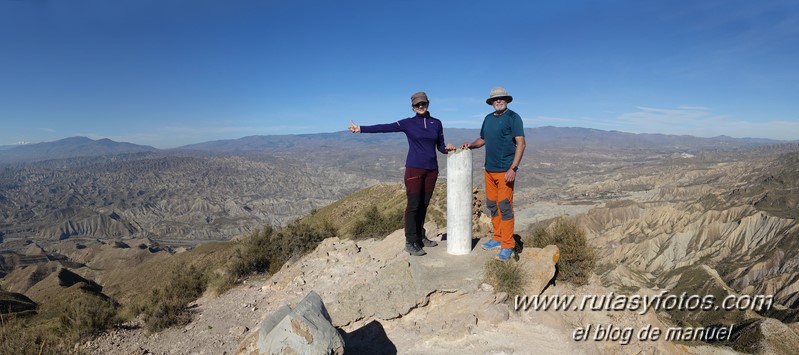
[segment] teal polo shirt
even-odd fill
[[[517,145],[514,138],[518,136],[524,136],[523,125],[522,119],[518,114],[508,108],[502,115],[496,116],[492,113],[488,114],[485,118],[480,132],[480,136],[485,142],[486,155],[485,160],[485,170],[491,172],[503,172],[509,170],[514,158]]]

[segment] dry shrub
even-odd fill
[[[38,315],[22,318],[15,315],[0,314],[0,354],[70,354],[77,353],[74,344],[98,334],[117,323],[117,305],[113,300],[93,294],[83,293],[70,302],[59,307],[48,317],[53,316],[55,320]]]
[[[220,294],[231,288],[243,278],[251,274],[267,272],[276,273],[287,261],[298,258],[315,249],[324,239],[336,236],[336,229],[327,220],[318,225],[313,225],[296,220],[279,231],[275,231],[271,226],[267,225],[262,229],[256,230],[241,241],[233,256],[223,269],[216,272],[212,278],[210,287],[215,293]]]
[[[78,339],[85,339],[94,336],[111,327],[118,322],[117,310],[118,304],[109,298],[91,295],[87,295],[71,303],[65,304],[59,315],[59,324],[64,334],[71,334],[72,337]]]
[[[398,211],[394,213],[386,214],[381,213],[374,204],[370,208],[366,209],[363,216],[356,221],[352,229],[353,239],[360,240],[371,238],[382,239],[391,233],[398,229],[403,228],[403,220],[402,211]]]
[[[242,240],[233,257],[227,265],[225,274],[233,277],[224,276],[227,278],[237,279],[250,274],[268,270],[271,255],[270,248],[270,242],[275,232],[270,225],[265,225],[263,229],[257,229]]]
[[[587,243],[584,230],[573,220],[561,217],[547,227],[540,227],[534,228],[525,242],[527,246],[542,248],[551,244],[558,246],[560,250],[560,259],[557,265],[558,269],[558,278],[579,286],[586,284],[596,264],[596,250]]]
[[[68,345],[68,340],[64,339],[58,334],[58,330],[55,326],[46,327],[39,325],[34,325],[29,319],[19,318],[13,315],[0,314],[0,354],[18,354],[22,355],[33,354],[69,354],[74,352],[72,347]]]
[[[526,276],[523,270],[515,260],[501,261],[495,260],[491,260],[486,263],[484,281],[493,286],[496,291],[501,292],[505,292],[512,297],[523,293]]]
[[[181,265],[171,277],[168,283],[164,286],[153,290],[150,295],[149,300],[143,307],[145,326],[151,332],[159,331],[173,325],[185,324],[191,319],[187,309],[188,304],[202,295],[207,285],[207,278],[204,271],[192,265],[188,267]]]
[[[277,272],[287,261],[298,258],[315,249],[323,240],[336,236],[337,230],[332,224],[327,221],[318,226],[313,226],[299,221],[295,221],[273,235],[268,245],[269,261],[268,271],[271,273]]]
[[[219,296],[231,289],[237,284],[239,280],[239,276],[235,275],[225,267],[217,270],[209,277],[208,291],[209,289],[214,296]]]

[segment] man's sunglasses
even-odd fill
[[[428,106],[428,102],[420,102],[414,105],[413,106],[417,108],[421,108],[426,107]]]

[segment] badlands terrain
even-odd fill
[[[439,334],[445,326],[440,307],[451,302],[473,305],[496,295],[482,286],[473,292],[434,292],[399,317],[366,316],[357,326],[378,322],[395,349],[402,353],[448,353],[460,348],[472,353],[525,353],[548,342],[531,336],[540,332],[562,340],[562,347],[551,350],[583,353],[628,351],[611,342],[572,343],[571,333],[579,323],[624,323],[691,326],[734,325],[735,338],[718,344],[634,344],[636,351],[715,353],[731,352],[786,353],[776,340],[780,333],[785,344],[795,344],[799,296],[798,217],[799,144],[761,140],[630,134],[592,130],[548,127],[527,130],[528,142],[514,200],[519,234],[530,234],[526,226],[566,215],[576,219],[600,257],[591,282],[586,287],[555,283],[544,294],[654,294],[664,291],[702,295],[773,295],[774,306],[764,310],[637,313],[578,312],[510,313],[507,321]],[[27,296],[44,314],[55,290],[81,284],[122,304],[135,299],[142,269],[157,273],[163,263],[211,256],[212,241],[228,241],[268,224],[278,227],[315,212],[355,192],[377,184],[396,184],[400,179],[407,144],[401,135],[352,135],[342,132],[329,134],[243,138],[239,140],[210,142],[167,151],[81,139],[49,143],[26,151],[0,150],[0,286],[4,292]],[[296,303],[307,291],[316,290],[325,302],[338,300],[334,285],[327,287],[319,270],[378,270],[397,260],[385,256],[377,261],[366,252],[382,241],[351,242],[343,238],[326,242],[311,254],[290,262],[275,276],[259,275],[221,295],[206,294],[193,305],[197,310],[191,323],[150,335],[133,322],[84,345],[86,350],[102,353],[120,345],[120,352],[191,353],[235,352],[243,339],[281,303]],[[62,155],[73,150],[53,147],[77,143],[96,148],[79,151],[101,151],[97,144],[115,149],[95,156]],[[476,130],[447,130],[448,144],[473,140]],[[482,190],[481,151],[475,153],[475,187]],[[350,324],[337,324],[344,333],[362,329]],[[345,249],[333,262],[330,248]],[[446,176],[445,157],[441,155],[442,179]],[[497,340],[500,334],[515,334],[516,338]],[[430,228],[445,231],[444,220]],[[371,204],[360,200],[353,210]],[[45,160],[51,150],[62,154]],[[422,326],[433,319],[434,328]],[[365,275],[356,282],[369,282]]]

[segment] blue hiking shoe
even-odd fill
[[[513,251],[513,249],[509,248],[502,248],[497,256],[496,255],[496,260],[502,261],[506,261],[509,260],[512,255]]]
[[[483,249],[488,250],[489,250],[502,247],[501,246],[501,243],[493,239],[492,239],[485,243],[484,243],[481,245]]]

